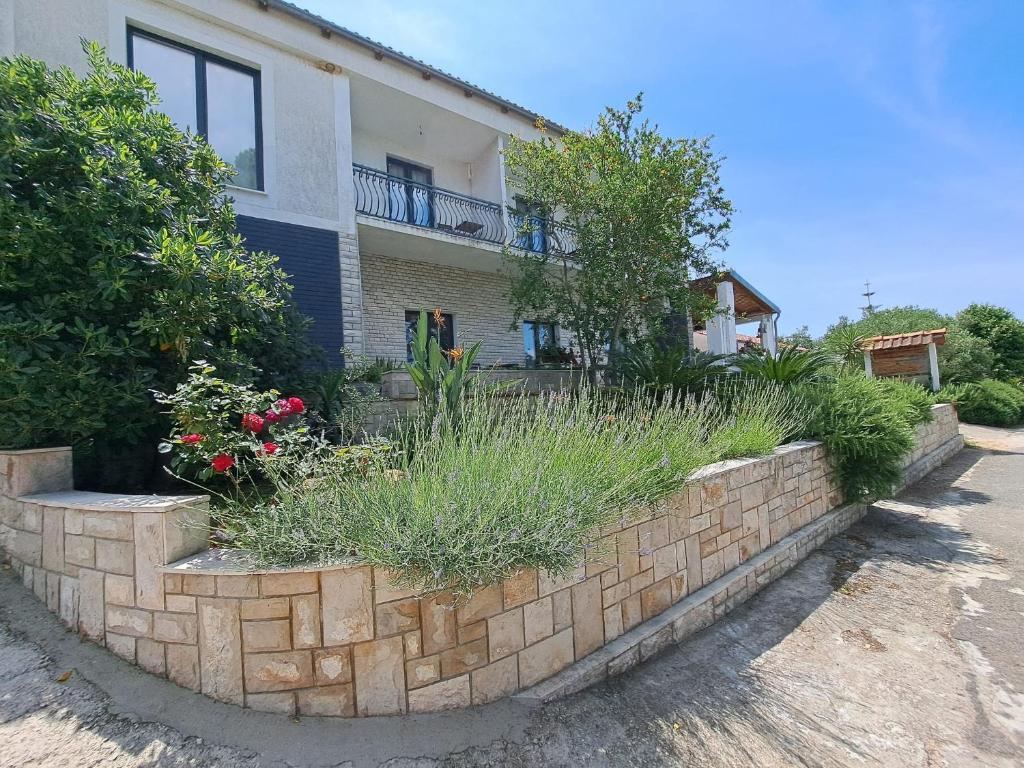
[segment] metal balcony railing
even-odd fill
[[[525,251],[571,256],[577,249],[574,229],[543,217],[510,211],[506,219],[499,204],[474,198],[452,191],[416,182],[359,164],[353,164],[356,209],[359,213],[494,244],[506,244]]]
[[[429,185],[416,182],[365,166],[353,164],[356,210],[363,214],[434,230],[457,236],[499,244],[505,243],[505,229],[500,205]]]
[[[575,232],[572,228],[541,216],[531,215],[513,211],[509,213],[510,237],[509,244],[513,247],[535,253],[546,253],[569,256],[575,252],[577,245]]]

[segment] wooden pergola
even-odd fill
[[[728,270],[717,275],[698,278],[691,283],[691,288],[716,298],[719,312],[708,320],[706,329],[708,349],[715,353],[735,353],[739,347],[751,345],[755,340],[774,355],[776,351],[776,320],[781,311],[779,307],[734,270]],[[759,329],[756,337],[736,333],[736,325],[759,322]]]
[[[932,390],[937,391],[941,384],[939,374],[936,347],[945,343],[946,327],[933,330],[871,337],[863,340],[860,345],[864,355],[865,371],[869,377],[887,377],[913,380],[930,384]]]

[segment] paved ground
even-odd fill
[[[970,448],[896,501],[876,505],[862,521],[724,621],[626,676],[556,704],[534,710],[513,702],[446,715],[358,720],[297,720],[236,710],[152,678],[69,634],[7,573],[0,574],[0,766],[462,766],[1021,766],[1024,757],[1024,430],[971,430],[967,435],[985,446]]]

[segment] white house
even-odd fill
[[[535,250],[564,247],[553,226],[524,238],[507,212],[517,204],[506,180],[501,151],[509,134],[535,139],[538,114],[280,0],[0,0],[0,55],[24,54],[83,72],[87,65],[79,38],[100,42],[112,59],[146,72],[157,84],[163,109],[181,126],[202,134],[239,172],[230,191],[239,215],[238,226],[250,248],[274,252],[291,278],[298,307],[315,321],[311,336],[337,363],[342,345],[356,353],[401,360],[407,357],[407,327],[420,310],[442,310],[442,343],[453,345],[484,340],[481,363],[535,363],[545,347],[561,342],[558,329],[541,318],[515,329],[501,269],[503,245]]]

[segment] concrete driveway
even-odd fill
[[[452,714],[360,720],[293,720],[224,706],[149,676],[69,634],[7,572],[0,574],[0,766],[521,766],[1024,766],[1024,431],[966,429],[973,446],[897,499],[875,505],[861,523],[817,552],[724,621],[621,678],[547,707],[531,708],[514,701]]]

